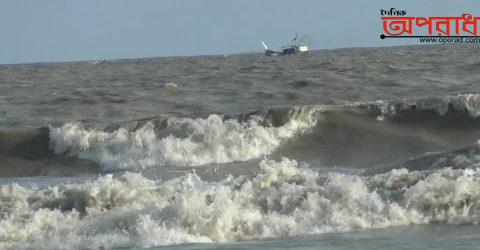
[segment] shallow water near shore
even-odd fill
[[[431,226],[391,227],[389,230],[380,229],[368,230],[345,233],[333,233],[314,236],[298,237],[279,239],[271,239],[249,242],[240,242],[220,244],[190,244],[174,246],[160,247],[154,247],[150,249],[250,249],[254,248],[259,249],[333,249],[337,250],[350,249],[383,249],[387,248],[398,249],[474,249],[479,245],[477,226],[464,225],[454,226],[430,225]]]

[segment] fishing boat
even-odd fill
[[[283,55],[294,54],[298,52],[305,53],[303,52],[308,52],[308,46],[299,42],[298,37],[298,32],[296,35],[290,44],[291,45],[282,46],[282,50],[281,51],[277,51],[269,49],[267,45],[262,41],[261,42],[265,50],[265,55],[270,56]]]

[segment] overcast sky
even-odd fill
[[[404,39],[379,40],[379,36],[382,32],[379,9],[397,8],[406,10],[408,16],[438,16],[447,15],[458,16],[463,12],[479,15],[478,1],[424,0],[387,1],[383,0],[335,0],[331,1],[313,0],[106,0],[80,0],[76,1],[64,0],[0,0],[0,64],[47,61],[61,61],[193,55],[238,53],[245,52],[259,52],[263,50],[259,41],[263,40],[274,49],[289,42],[297,32],[303,35],[311,49],[323,49],[349,47],[391,46],[411,42]]]

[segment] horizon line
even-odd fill
[[[109,59],[101,58],[96,58],[81,60],[67,60],[37,61],[29,62],[7,63],[0,63],[0,66],[32,64],[55,63],[75,63],[84,62],[107,61],[135,60],[143,59],[162,58],[178,58],[197,57],[220,56],[229,56],[249,54],[264,54],[264,51],[251,51],[247,52],[229,53],[207,54],[202,54],[182,55],[160,56],[136,57],[130,57],[108,58]],[[443,45],[441,44],[424,44],[419,43],[419,44],[396,45],[386,46],[362,46],[330,48],[318,49],[311,50],[308,52],[312,52],[328,50],[335,50],[350,49],[361,48],[365,49],[372,48],[392,48],[397,47],[420,46],[426,46]]]

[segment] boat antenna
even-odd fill
[[[298,32],[297,31],[296,35],[292,41],[292,44],[295,44],[297,41],[298,36]]]
[[[261,42],[261,43],[265,49],[266,52],[268,49],[267,45],[262,41]]]

